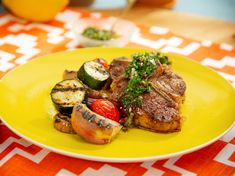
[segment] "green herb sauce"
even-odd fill
[[[150,74],[156,69],[158,65],[157,62],[159,62],[162,64],[167,64],[167,65],[171,64],[167,56],[164,56],[159,53],[155,53],[151,52],[147,53],[148,52],[144,53],[137,53],[132,56],[132,61],[129,66],[125,71],[125,77],[129,79],[128,84],[125,90],[124,89],[124,94],[122,98],[122,103],[127,110],[128,108],[128,118],[126,119],[126,123],[124,124],[127,128],[131,126],[133,117],[132,108],[133,107],[137,107],[141,105],[142,103],[142,95],[143,93],[151,91],[151,86],[148,80],[147,79]]]
[[[105,41],[110,40],[114,38],[117,38],[118,37],[116,33],[114,31],[110,30],[100,30],[94,27],[89,27],[87,28],[83,31],[82,35],[91,39]]]

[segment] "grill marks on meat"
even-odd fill
[[[120,76],[114,80],[113,81],[110,87],[111,87],[112,94],[111,98],[112,96],[111,100],[112,99],[117,102],[118,102],[123,95],[124,93],[124,91],[128,84],[128,80],[122,75],[123,76]]]
[[[143,96],[143,101],[141,107],[144,111],[145,111],[154,119],[158,121],[167,122],[168,122],[176,118],[178,118],[179,114],[178,110],[178,106],[171,106],[173,105],[166,100],[166,99],[156,92],[154,91],[149,92],[151,93],[145,93]]]
[[[184,98],[184,94],[186,89],[186,85],[183,79],[178,75],[172,72],[172,71],[169,66],[163,65],[163,70],[164,70],[162,74],[158,76],[155,74],[152,75],[149,80],[151,84],[152,84],[167,94],[175,101],[178,103],[182,103],[181,102]]]
[[[124,74],[126,69],[128,68],[130,61],[129,59],[124,57],[122,57],[114,59],[110,65],[110,71],[109,69],[111,80],[112,78],[112,82],[110,86],[112,93],[111,99],[114,101],[118,102],[119,100],[123,95],[124,91],[128,84],[128,79],[125,78]]]
[[[110,75],[112,80],[115,80],[120,76],[124,75],[125,70],[126,70],[129,65],[130,61],[128,58],[124,57],[122,57],[114,59],[110,65]]]
[[[181,123],[180,108],[181,104],[184,99],[184,94],[186,89],[186,85],[184,81],[181,77],[176,74],[172,72],[170,66],[164,65],[159,65],[158,69],[148,78],[153,90],[148,93],[143,93],[143,99],[141,107],[134,109],[134,123],[136,127],[143,128],[151,131],[160,132],[169,132],[180,131],[181,127]],[[124,76],[124,73],[129,64],[129,62],[120,61],[119,59],[115,59],[111,64],[110,70],[110,74],[113,81],[111,85],[112,97],[117,103],[122,96],[125,89],[127,87],[128,81]]]
[[[134,124],[139,128],[155,132],[163,132],[161,133],[180,131],[181,127],[181,119],[179,118],[173,118],[175,119],[168,122],[156,120],[157,119],[151,118],[151,116],[143,110],[139,108],[135,111],[136,114],[134,118]]]

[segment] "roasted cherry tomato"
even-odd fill
[[[109,69],[109,65],[107,61],[103,59],[99,58],[98,58],[93,61],[95,61],[103,65],[105,68],[106,69],[108,70]]]
[[[91,110],[100,115],[110,119],[118,122],[120,118],[120,114],[117,107],[111,102],[105,99],[98,99],[96,100],[92,103],[90,109],[91,107]]]

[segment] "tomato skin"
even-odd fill
[[[110,119],[118,122],[120,118],[120,114],[117,107],[111,102],[105,99],[98,99],[96,100],[92,103],[90,109],[91,107],[91,110],[100,115]]]
[[[95,61],[103,65],[105,68],[106,69],[108,70],[109,69],[109,65],[107,61],[103,59],[99,58],[98,58],[93,61]]]

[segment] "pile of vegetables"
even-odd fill
[[[120,118],[120,114],[118,109],[116,105],[110,101],[101,97],[97,98],[99,99],[89,97],[89,93],[93,95],[99,92],[105,85],[109,78],[108,65],[106,61],[101,59],[94,60],[85,62],[77,72],[67,72],[67,76],[65,76],[65,80],[58,83],[54,86],[51,92],[51,98],[58,112],[55,116],[54,127],[62,132],[69,133],[77,133],[87,141],[92,143],[99,144],[103,144],[108,143],[118,134],[122,127],[119,122]]]

